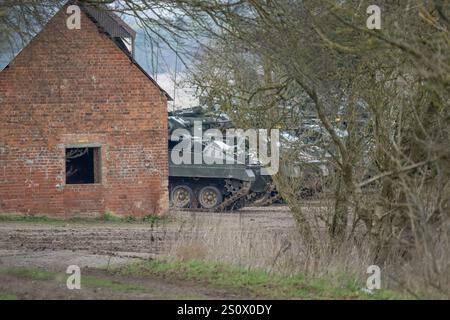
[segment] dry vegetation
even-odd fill
[[[370,252],[370,243],[362,237],[356,242],[358,231],[354,232],[356,238],[345,240],[337,249],[330,245],[326,226],[319,217],[330,215],[333,211],[333,200],[323,200],[317,201],[309,201],[302,209],[308,215],[318,241],[321,245],[319,250],[306,241],[299,231],[288,207],[252,208],[245,209],[236,214],[215,215],[217,214],[179,212],[174,214],[184,220],[177,228],[170,244],[160,258],[170,261],[189,261],[193,260],[218,263],[226,263],[245,268],[253,268],[265,270],[271,273],[291,276],[300,274],[311,279],[327,279],[332,282],[337,280],[343,275],[353,278],[364,289],[367,277],[366,270],[373,262]],[[428,289],[420,276],[421,269],[413,270],[414,266],[421,268],[420,264],[411,259],[407,266],[399,264],[397,260],[388,261],[382,271],[382,288],[405,293],[411,297],[424,298],[443,298],[447,294]]]
[[[382,266],[385,286],[396,286],[420,297],[450,297],[450,4],[448,0],[379,1],[382,11],[382,30],[366,29],[367,8],[374,1],[358,0],[340,1],[322,0],[176,1],[128,1],[114,2],[116,11],[133,15],[148,32],[157,26],[172,34],[176,46],[181,48],[184,40],[197,39],[200,54],[195,56],[196,64],[191,73],[191,81],[208,104],[229,113],[240,128],[264,128],[301,129],[306,115],[314,115],[323,137],[311,144],[325,151],[332,178],[324,184],[333,197],[318,210],[307,205],[299,193],[305,182],[301,177],[280,172],[274,179],[280,192],[288,204],[295,222],[286,229],[267,231],[243,219],[228,226],[226,218],[199,219],[195,217],[181,227],[171,257],[222,260],[290,273],[299,271],[309,275],[337,272],[363,274],[369,264]],[[302,137],[297,132],[299,140],[288,142],[280,160],[283,165],[299,162],[298,155],[303,150]],[[346,128],[347,136],[339,135],[339,126]],[[6,6],[0,15],[4,17],[10,9]]]

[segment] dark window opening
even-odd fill
[[[66,148],[65,161],[66,159],[66,184],[92,184],[101,182],[100,153],[100,147],[93,148],[91,147],[81,148]]]

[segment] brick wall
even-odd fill
[[[82,12],[81,30],[67,30],[65,11],[60,11],[33,40],[11,63],[9,67],[0,73],[0,213],[10,213],[14,212],[63,216],[102,214],[107,211],[125,215],[163,214],[168,208],[167,184],[168,180],[167,147],[167,99],[162,93],[105,34],[101,33],[95,24]],[[65,147],[71,145],[92,145],[101,145],[101,183],[88,185],[65,185]]]

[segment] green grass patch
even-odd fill
[[[14,294],[0,292],[0,300],[16,300],[18,299],[16,295]]]
[[[64,220],[54,218],[50,218],[46,216],[38,216],[22,215],[18,215],[0,214],[0,222],[41,222],[50,223],[57,222],[61,222]]]
[[[120,292],[137,293],[150,294],[156,296],[160,298],[181,299],[197,299],[202,297],[185,295],[175,296],[161,291],[156,289],[143,286],[138,284],[128,283],[121,282],[105,278],[101,278],[89,276],[83,276],[82,279],[82,286],[84,285],[89,287],[102,288],[107,288],[114,291]]]
[[[81,287],[103,288],[118,292],[127,293],[136,293],[149,294],[155,297],[163,299],[200,299],[203,298],[199,296],[181,295],[175,295],[149,287],[143,286],[138,284],[122,282],[107,278],[108,274],[103,278],[85,275],[84,276],[82,271],[81,276]],[[43,281],[52,281],[65,284],[68,276],[68,274],[47,271],[38,268],[18,267],[13,267],[9,268],[0,268],[0,274],[11,276],[18,278],[25,279]],[[2,299],[1,292],[0,294],[0,300]]]
[[[119,273],[138,276],[155,275],[199,282],[214,287],[232,290],[244,295],[276,299],[400,299],[405,297],[390,291],[384,290],[375,291],[372,295],[361,291],[364,286],[354,277],[350,275],[330,275],[325,277],[309,279],[302,275],[286,276],[269,272],[259,269],[250,269],[219,263],[196,261],[174,261],[170,262],[153,260],[123,266],[116,269]]]
[[[32,280],[49,281],[55,281],[60,283],[64,283],[69,275],[63,273],[51,272],[36,268],[18,267],[12,268],[0,269],[0,273],[18,278],[23,278]],[[156,293],[153,289],[137,285],[118,282],[113,280],[89,276],[81,276],[81,284],[90,287],[107,288],[116,291],[127,292]]]
[[[62,273],[46,271],[38,268],[18,267],[8,268],[0,269],[0,274],[8,275],[13,277],[33,280],[48,281],[55,281],[60,283],[64,283],[69,275]],[[108,279],[81,275],[82,286],[109,288],[116,291],[149,293],[153,290],[137,285],[123,283]]]
[[[105,212],[103,216],[101,218],[97,218],[105,221],[114,222],[124,221],[125,218],[123,216],[117,215],[111,212]]]
[[[126,223],[147,224],[164,225],[176,221],[171,217],[163,217],[151,215],[148,215],[144,217],[122,216],[107,212],[101,216],[95,217],[82,217],[60,218],[50,217],[43,215],[29,215],[7,214],[0,214],[0,222],[13,222],[36,223],[52,224],[56,225],[65,224],[87,224],[110,223]]]
[[[63,274],[51,272],[36,268],[20,267],[11,267],[9,268],[4,268],[0,269],[0,274],[12,276],[17,278],[21,278],[33,280],[54,280],[61,281],[65,278]]]
[[[99,278],[90,276],[83,276],[82,279],[82,285],[85,285],[89,287],[96,287],[107,288],[116,291],[124,292],[147,293],[151,293],[153,294],[157,292],[151,288],[147,288],[139,285],[119,282],[117,281],[103,278]]]

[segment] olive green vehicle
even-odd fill
[[[241,163],[233,161],[236,154],[248,148],[244,145],[230,145],[223,143],[224,133],[228,128],[234,128],[232,121],[224,114],[209,113],[200,107],[169,113],[168,121],[169,127],[169,177],[170,199],[172,206],[179,208],[200,208],[219,211],[239,209],[246,205],[259,206],[266,206],[283,201],[276,189],[271,176],[261,175],[261,166],[258,164],[248,165],[250,154],[246,153],[246,160]],[[312,144],[324,135],[314,118],[306,118],[302,127],[295,130],[283,130],[280,135],[280,148],[289,151],[290,146],[300,143],[306,145],[311,144],[308,148],[304,147],[299,151],[293,150],[298,153],[290,162],[280,167],[286,175],[302,178],[303,186],[299,191],[299,196],[303,198],[310,198],[322,191],[329,172],[327,157],[329,157],[323,149]],[[194,160],[187,163],[174,162],[172,152],[174,148],[183,138],[185,133],[191,140],[191,146],[187,152],[191,160],[199,155],[203,159],[210,157],[212,159],[217,155],[222,155],[223,164],[208,164],[202,163],[196,165]],[[202,133],[209,129],[217,129],[222,139],[205,143],[202,138],[195,138],[195,130],[201,127]],[[345,136],[346,130],[337,131]],[[177,129],[181,129],[184,133],[180,135]]]
[[[229,146],[219,141],[210,143],[206,145],[201,141],[192,140],[192,146],[187,152],[190,162],[174,162],[173,151],[183,138],[172,139],[177,129],[181,129],[192,138],[194,121],[201,121],[204,130],[213,128],[218,129],[225,129],[231,127],[231,122],[226,116],[212,117],[205,116],[200,110],[190,109],[177,113],[169,113],[168,123],[169,127],[169,189],[171,206],[178,208],[200,208],[208,210],[221,211],[236,210],[243,207],[251,201],[256,200],[264,195],[269,187],[270,177],[260,175],[260,168],[259,164],[251,165],[235,161],[231,164],[227,164],[227,160],[230,154],[226,152]],[[218,155],[222,157],[223,163],[206,164],[207,156],[210,160]],[[197,152],[205,161],[197,165],[193,160]]]

